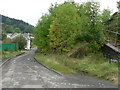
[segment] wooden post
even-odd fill
[[[117,32],[116,34],[115,43],[115,47],[117,47],[117,43],[118,39]]]

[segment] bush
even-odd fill
[[[49,9],[49,13],[42,16],[42,17],[39,21],[37,27],[36,25],[35,34],[35,43],[42,52],[52,51],[59,52],[69,52],[77,43],[82,42],[86,42],[88,43],[88,47],[90,51],[94,52],[98,51],[103,44],[105,39],[104,36],[105,38],[103,31],[104,33],[104,27],[101,16],[102,16],[99,11],[99,4],[95,2],[90,2],[84,3],[80,5],[74,3],[68,2],[67,2],[63,4],[57,4],[54,6],[53,4],[52,8]]]
[[[3,40],[3,43],[11,43],[13,41],[9,38],[5,38],[7,39]]]
[[[51,40],[50,46],[56,50],[57,51],[67,52],[70,51],[70,50],[74,45],[75,38],[77,34],[80,29],[79,26],[80,22],[79,18],[81,17],[78,16],[76,6],[69,2],[70,3],[67,3],[59,5],[59,6],[56,10],[56,16],[49,30],[50,30],[49,36]]]
[[[0,33],[0,40],[2,40],[2,41],[6,39],[7,37],[8,36],[4,33]]]
[[[20,50],[25,48],[25,46],[27,43],[26,39],[22,36],[18,36],[12,40],[12,43],[17,43],[18,45],[18,49]]]

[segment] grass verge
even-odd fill
[[[22,53],[24,52],[14,51],[3,51],[2,54],[2,59],[5,60],[3,59],[8,59],[16,56],[17,55],[21,54]]]
[[[89,55],[82,58],[77,58],[79,59],[67,57],[66,55],[61,55],[53,54],[45,55],[38,53],[37,52],[35,58],[40,62],[55,70],[64,74],[73,74],[79,72],[84,72],[92,76],[98,77],[104,79],[108,80],[117,85],[118,83],[118,65],[115,63],[109,63],[108,59],[104,58],[102,54],[103,53],[93,54],[89,54]]]
[[[59,72],[63,73],[63,74],[72,74],[75,73],[72,69],[66,66],[62,63],[61,62],[57,61],[59,59],[63,60],[64,58],[61,57],[57,59],[57,56],[56,55],[43,55],[38,53],[36,54],[35,58],[40,62],[45,65]],[[57,59],[57,60],[56,59]]]

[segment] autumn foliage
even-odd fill
[[[74,2],[66,2],[62,4],[57,5],[59,4],[51,5],[51,6],[48,13],[42,16],[37,25],[35,29],[35,43],[38,47],[41,52],[53,51],[56,52],[68,52],[78,43],[83,42],[88,43],[86,47],[88,47],[90,51],[96,52],[103,44],[105,39],[104,37],[103,30],[104,32],[104,27],[101,16],[102,17],[103,17],[99,10],[99,3],[91,2],[84,3],[82,4],[78,4]]]

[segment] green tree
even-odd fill
[[[74,41],[74,40],[76,36],[76,34],[79,30],[79,15],[78,17],[76,6],[69,2],[67,2],[67,3],[59,5],[56,10],[56,15],[50,27],[50,31],[49,36],[51,40],[50,45],[55,51],[69,51],[73,46],[75,42]]]
[[[49,46],[50,38],[48,37],[50,25],[51,23],[51,19],[49,15],[46,14],[42,16],[41,20],[39,20],[38,24],[35,29],[35,37],[34,41],[35,43],[42,52],[44,52],[48,50],[49,48]]]
[[[27,43],[26,39],[22,36],[18,36],[12,40],[12,43],[17,43],[18,44],[18,48],[19,50],[24,49]]]
[[[3,43],[11,43],[13,41],[9,38],[5,38],[7,39],[3,40]]]
[[[104,32],[104,27],[101,16],[99,8],[99,3],[91,2],[84,3],[80,5],[79,5],[74,2],[66,2],[62,4],[57,5],[59,4],[51,5],[51,6],[49,10],[49,13],[42,16],[42,17],[39,21],[35,29],[35,43],[41,51],[45,52],[46,51],[50,50],[64,52],[62,51],[66,52],[70,51],[75,45],[76,44],[82,41],[87,42],[88,44],[89,49],[94,52],[95,52],[103,45],[105,37],[104,39],[104,37],[103,30]]]
[[[37,26],[35,28],[35,35],[34,33],[35,37],[34,42],[38,47],[41,52],[45,52],[50,50],[51,46],[50,48],[50,37],[48,37],[49,33],[50,25],[51,25],[53,21],[55,16],[56,16],[56,8],[58,7],[56,3],[55,5],[52,4],[49,10],[49,14],[47,14],[43,15],[39,21],[38,22]]]
[[[88,46],[89,47],[91,51],[95,52],[95,51],[99,50],[99,49],[102,45],[104,42],[103,26],[102,22],[100,21],[102,21],[101,16],[99,13],[100,13],[99,7],[99,3],[93,2],[86,2],[88,3],[84,3],[78,7],[78,13],[80,17],[81,21],[81,22],[80,26],[82,27],[81,30],[82,34],[81,32],[80,38],[84,41],[87,41],[89,43]]]
[[[11,20],[8,18],[6,18],[6,22],[7,24],[11,24]]]
[[[15,28],[14,31],[20,33],[21,33],[21,32],[20,28]]]
[[[102,13],[102,17],[101,15],[102,19],[102,21],[104,25],[106,25],[110,19],[111,17],[111,11],[108,9],[104,9]]]
[[[18,20],[4,16],[2,14],[2,28],[4,33],[13,33],[17,32],[17,33],[21,32],[24,33],[22,32],[29,33],[33,33],[34,30],[34,26],[33,26],[29,24],[24,22],[25,21],[19,20]]]
[[[2,33],[2,41],[6,39],[7,37],[8,36],[4,33]]]

